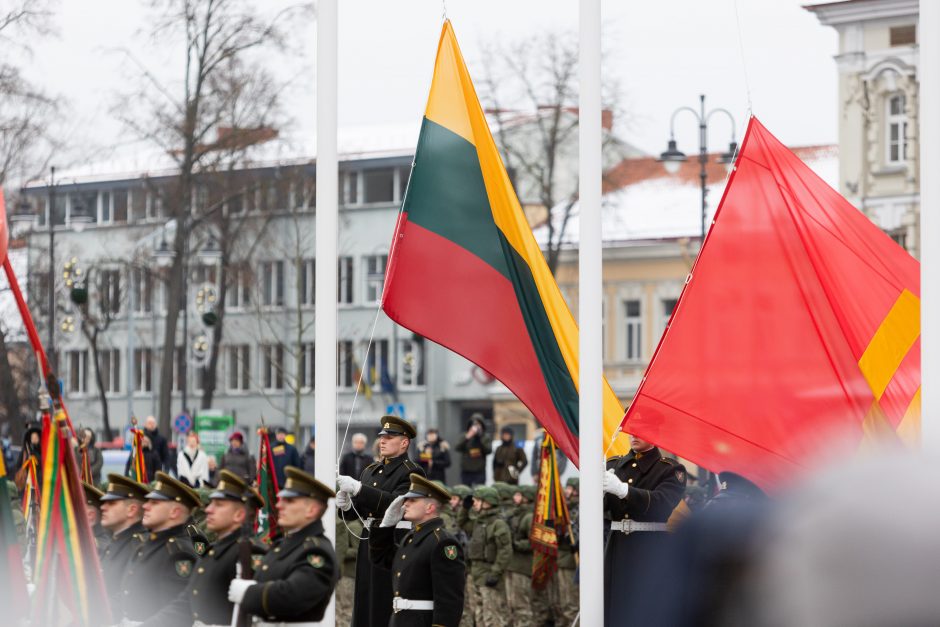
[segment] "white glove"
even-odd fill
[[[403,506],[405,498],[403,494],[392,501],[386,511],[380,526],[383,527],[394,527],[403,519]]]
[[[352,496],[356,496],[360,492],[362,485],[360,481],[356,480],[351,477],[343,475],[339,475],[337,478],[337,485],[340,490],[346,492]]]
[[[629,489],[629,485],[618,478],[612,469],[608,469],[604,475],[603,482],[603,491],[613,495],[620,499],[624,499],[627,497]]]
[[[231,603],[240,604],[242,601],[248,588],[257,583],[255,580],[247,579],[242,579],[236,578],[231,581],[228,591],[228,599]]]

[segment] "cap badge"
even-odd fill
[[[384,428],[387,429],[391,428],[391,424],[387,422],[384,424]]]

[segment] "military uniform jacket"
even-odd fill
[[[409,474],[414,473],[424,475],[424,471],[405,454],[382,462],[376,462],[366,467],[360,478],[362,485],[360,492],[352,499],[356,510],[364,519],[374,518],[374,529],[378,527],[388,506],[394,499],[408,491],[410,486]],[[392,611],[392,577],[389,571],[375,568],[370,560],[368,542],[360,542],[356,566],[356,582],[352,626],[358,627],[388,626]],[[400,531],[399,540],[405,534]]]
[[[198,556],[187,529],[188,522],[159,532],[141,534],[144,539],[132,556],[122,581],[118,583],[122,588],[121,606],[125,617],[131,620],[142,621],[148,619],[174,600],[187,586]]]
[[[466,568],[461,547],[455,536],[448,532],[442,519],[436,518],[418,526],[406,535],[399,548],[395,541],[394,527],[372,529],[369,542],[371,560],[377,565],[393,573],[393,596],[411,600],[433,600],[434,610],[407,610],[392,614],[390,627],[458,627],[463,612]]]
[[[333,546],[325,536],[322,522],[318,520],[295,532],[281,537],[261,560],[260,568],[255,573],[256,585],[252,585],[246,592],[241,605],[243,609],[265,621],[274,622],[316,622],[322,619],[339,577],[339,568]]]
[[[212,545],[196,563],[194,572],[190,575],[187,587],[171,603],[150,619],[144,622],[144,627],[159,627],[188,626],[198,621],[208,624],[231,624],[234,605],[227,600],[227,593],[231,580],[235,578],[239,549],[239,533],[235,532],[222,538]],[[252,569],[257,570],[267,549],[258,543],[252,542]]]
[[[611,459],[607,464],[607,469],[613,469],[617,477],[629,485],[627,499],[621,499],[609,494],[604,495],[604,509],[611,521],[630,519],[640,522],[666,522],[684,494],[686,482],[686,473],[684,467],[677,462],[662,456],[658,448],[654,447],[638,457],[632,450],[628,455]]]
[[[100,561],[103,573],[103,579],[116,623],[121,615],[123,584],[122,580],[127,566],[140,544],[143,536],[147,534],[141,523],[137,522],[130,527],[114,535],[112,541],[100,553]]]
[[[487,578],[494,575],[499,581],[498,585],[502,585],[503,577],[509,566],[512,558],[513,552],[512,534],[508,524],[500,515],[496,509],[490,509],[478,513],[475,519],[471,518],[473,524],[468,546],[468,555],[471,561],[471,574],[474,583],[478,586],[484,585]]]

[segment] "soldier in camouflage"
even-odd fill
[[[501,627],[508,624],[506,611],[505,574],[512,557],[512,534],[508,524],[499,514],[499,495],[496,488],[481,486],[475,489],[473,495],[473,509],[477,515],[472,522],[468,551],[471,562],[470,571],[479,599],[473,608],[476,627]]]
[[[532,551],[530,541],[530,533],[533,516],[533,505],[536,489],[532,484],[524,486],[515,486],[514,502],[517,508],[517,513],[511,520],[510,526],[512,534],[513,554],[508,568],[506,590],[509,609],[511,613],[514,627],[529,627],[533,626],[532,571]]]

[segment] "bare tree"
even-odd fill
[[[205,217],[194,201],[194,190],[201,172],[213,171],[218,167],[219,149],[227,140],[219,131],[230,109],[231,91],[224,88],[228,77],[234,72],[247,68],[253,52],[261,48],[280,49],[284,44],[283,23],[289,15],[282,12],[270,20],[263,19],[248,0],[153,0],[157,16],[152,33],[156,38],[182,37],[185,63],[179,89],[171,89],[161,84],[148,72],[145,77],[145,85],[137,96],[146,110],[121,116],[136,134],[153,142],[172,158],[177,172],[173,184],[165,190],[166,217],[175,221],[177,226],[171,247],[175,254],[168,276],[167,291],[169,304],[164,327],[163,357],[160,368],[158,412],[160,428],[169,431],[177,331],[180,309],[177,305],[185,298],[183,273],[191,233]]]
[[[578,85],[578,50],[576,37],[559,31],[533,35],[510,44],[494,43],[484,48],[481,93],[494,130],[495,139],[521,202],[532,222],[545,225],[547,232],[547,262],[553,274],[556,270],[574,207],[578,198],[578,160],[577,143],[579,118]],[[605,163],[613,165],[626,157],[630,148],[615,139],[611,131],[619,87],[609,79],[604,86]]]

